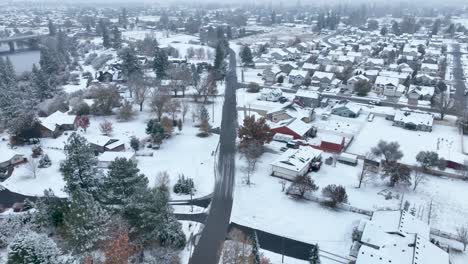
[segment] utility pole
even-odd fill
[[[284,263],[284,237],[282,237],[282,262],[280,263]]]

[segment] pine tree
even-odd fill
[[[71,195],[82,191],[95,194],[97,190],[98,183],[100,176],[100,172],[97,168],[97,160],[91,147],[86,140],[86,139],[76,133],[72,133],[69,138],[64,148],[66,157],[60,166],[60,170],[63,176],[65,183],[65,191]]]
[[[49,82],[43,71],[37,68],[35,64],[33,64],[32,74],[32,78],[33,92],[34,96],[41,102],[46,99],[51,98],[54,96],[55,92],[49,84]]]
[[[57,35],[57,50],[58,54],[61,58],[61,61],[65,63],[63,64],[68,64],[70,63],[69,48],[68,38],[66,34],[60,28]]]
[[[255,230],[252,240],[252,254],[254,258],[254,260],[253,264],[261,264],[261,258],[259,250],[260,246],[258,240],[258,236],[256,231]]]
[[[121,48],[122,44],[122,35],[120,31],[117,26],[115,26],[112,31],[113,39],[112,47],[115,49],[117,49]]]
[[[101,28],[102,32],[103,46],[106,48],[110,48],[112,46],[108,30],[106,25],[103,23]]]
[[[169,66],[168,56],[167,54],[163,49],[157,48],[155,55],[153,64],[153,68],[155,71],[158,79],[162,79],[166,76],[166,72]]]
[[[217,70],[222,70],[224,67],[224,63],[225,53],[221,41],[219,41],[217,47],[216,45],[214,64],[214,68]]]
[[[119,52],[119,57],[122,61],[122,72],[125,78],[130,79],[130,77],[137,78],[135,79],[140,79],[142,74],[142,70],[137,57],[135,49],[132,47],[127,47],[129,48],[125,48]]]
[[[39,234],[31,230],[27,230],[17,234],[8,247],[8,257],[7,264],[19,264],[23,263],[42,264],[57,264],[61,263],[59,260],[60,251],[55,242],[45,234]]]
[[[60,65],[56,55],[50,48],[46,47],[45,47],[41,49],[40,54],[40,59],[39,63],[42,71],[44,71],[49,77],[58,73],[60,68]]]
[[[200,125],[200,132],[205,136],[209,135],[211,132],[211,126],[209,122],[210,118],[208,111],[204,105],[202,106],[201,106],[199,115]]]
[[[319,255],[319,248],[318,244],[314,244],[311,249],[310,256],[309,260],[310,264],[319,264],[321,263]]]
[[[242,60],[243,64],[249,64],[253,63],[253,58],[252,53],[250,47],[246,45],[247,46],[244,46],[241,52],[240,56]]]
[[[55,36],[57,32],[56,28],[53,22],[49,19],[48,22],[49,35],[51,36]]]
[[[148,187],[148,181],[145,175],[139,174],[139,170],[136,163],[134,161],[123,158],[118,158],[108,166],[108,173],[103,182],[101,193],[105,196],[104,203],[111,208],[118,211],[127,206],[131,203],[137,193],[141,192],[145,192]]]
[[[70,198],[68,209],[65,213],[64,218],[64,223],[65,237],[70,247],[74,253],[78,253],[90,251],[92,249],[99,243],[104,240],[107,233],[109,219],[110,219],[109,215],[95,199],[89,194],[85,192],[75,192]]]
[[[130,145],[131,147],[135,152],[139,150],[140,146],[140,142],[139,139],[134,136],[132,136],[130,141]]]
[[[3,76],[2,76],[4,84],[8,87],[15,87],[17,86],[16,81],[16,75],[14,67],[9,57],[7,57],[5,61],[4,66]]]

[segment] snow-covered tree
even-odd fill
[[[60,251],[55,242],[45,234],[39,234],[33,231],[30,230],[24,231],[17,234],[8,247],[8,252],[7,250],[8,257],[7,264],[55,264],[61,263],[59,259]]]
[[[96,193],[99,179],[101,178],[101,174],[97,167],[97,160],[91,147],[84,137],[81,136],[76,133],[72,133],[68,139],[64,148],[65,152],[66,158],[60,165],[60,170],[63,176],[65,183],[65,190],[68,194],[72,195],[78,192],[83,191],[90,193]]]
[[[108,233],[108,224],[110,220],[110,216],[104,209],[89,193],[83,192],[77,192],[72,195],[69,202],[68,209],[64,215],[64,226],[65,238],[73,253],[86,252],[90,251],[99,243],[105,240]]]
[[[168,56],[165,50],[158,48],[157,47],[154,57],[153,68],[156,73],[158,79],[161,79],[166,76],[166,72],[168,69],[169,65]]]
[[[328,185],[322,189],[322,195],[330,199],[330,206],[334,207],[339,203],[347,202],[348,200],[348,195],[347,195],[345,187],[344,187],[340,185],[330,184],[332,185]]]
[[[255,230],[252,240],[252,254],[254,259],[253,260],[253,264],[261,264],[261,255],[259,249],[260,251],[260,245],[259,245],[257,232]]]
[[[119,211],[130,204],[136,195],[141,192],[146,192],[148,187],[148,181],[145,175],[138,173],[140,172],[135,162],[124,158],[118,158],[109,164],[107,176],[104,178],[101,193],[104,197],[104,201],[105,205],[115,210]]]
[[[50,85],[49,80],[43,70],[36,68],[38,67],[34,64],[33,63],[32,74],[32,78],[33,84],[32,82],[35,97],[41,102],[54,96],[56,92],[54,88]]]
[[[121,48],[122,44],[122,35],[120,31],[116,25],[112,30],[113,39],[112,40],[112,46],[114,49],[118,49]]]
[[[319,255],[319,248],[318,244],[316,244],[312,246],[309,259],[309,263],[312,264],[319,264],[321,263]]]
[[[137,57],[134,47],[127,47],[119,51],[118,55],[119,57],[122,61],[122,72],[124,76],[128,81],[132,78],[141,79],[142,77],[142,70]]]

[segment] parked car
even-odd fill
[[[289,100],[285,97],[280,97],[279,100],[279,102],[283,104],[284,103],[288,101]]]
[[[368,102],[370,103],[368,104],[379,106],[381,105],[381,101],[379,100],[372,100]]]

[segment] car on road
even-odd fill
[[[379,100],[372,100],[368,102],[370,103],[368,104],[379,106],[381,105],[381,101]]]
[[[279,98],[278,101],[282,104],[288,101],[289,100],[285,97],[283,96]]]

